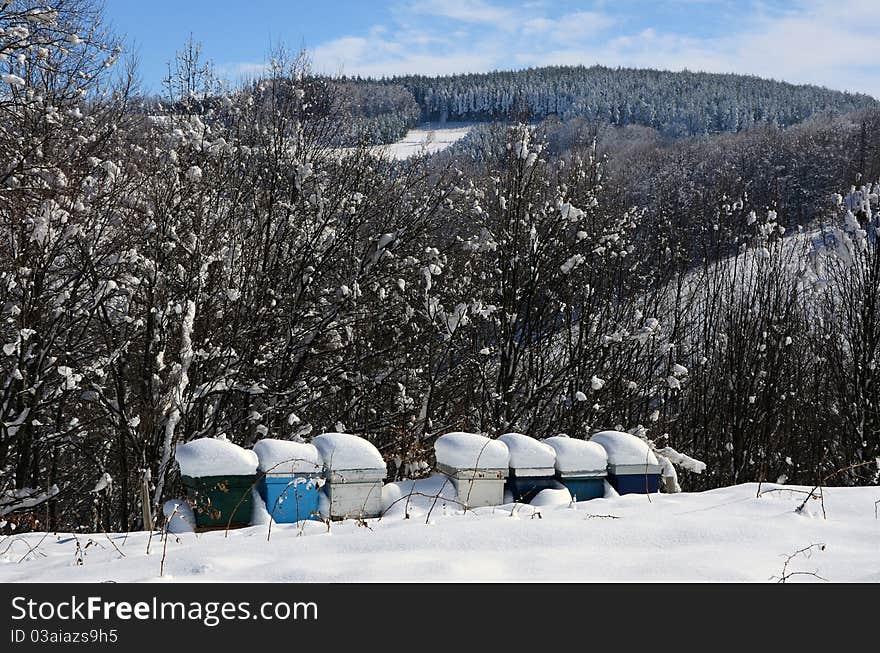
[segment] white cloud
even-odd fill
[[[876,34],[876,26],[880,21],[880,4],[873,0],[812,0],[804,3],[801,11],[793,11],[781,16],[760,16],[755,22],[755,28],[734,39],[729,39],[726,48],[736,60],[732,62],[755,74],[768,71],[777,77],[796,82],[815,82],[835,87],[860,90],[880,96],[880,76],[877,62],[880,62],[880,41]],[[873,72],[867,76],[865,68],[873,68]]]
[[[494,57],[457,51],[446,54],[413,53],[403,52],[393,43],[376,40],[361,40],[354,38],[344,38],[321,45],[311,52],[315,70],[322,73],[367,76],[376,77],[411,74],[444,75],[470,70],[481,71],[490,71],[495,64]]]
[[[260,76],[266,73],[268,69],[267,63],[249,62],[233,62],[218,65],[216,69],[217,74],[223,78],[234,80],[246,79]]]
[[[607,14],[590,11],[581,11],[563,15],[556,19],[541,17],[534,18],[527,20],[521,24],[523,35],[541,38],[548,38],[555,42],[576,42],[582,39],[598,35],[617,22],[615,18]]]
[[[468,23],[485,23],[498,26],[507,25],[516,17],[516,12],[510,9],[493,5],[482,0],[420,0],[407,5],[407,10],[415,14],[420,14],[443,18]]]

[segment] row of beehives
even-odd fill
[[[382,512],[382,490],[387,468],[378,450],[368,441],[352,434],[324,433],[309,443],[267,439],[259,441],[250,451],[221,438],[203,438],[177,447],[176,456],[198,528],[250,524],[254,507],[250,489],[255,487],[275,522],[291,522],[324,516],[334,519],[376,517]],[[494,440],[478,434],[458,432],[441,436],[434,442],[438,472],[447,476],[454,487],[459,506],[469,508],[498,505],[508,500],[527,503],[545,489],[567,489],[576,502],[604,496],[606,481],[620,494],[658,492],[661,466],[644,441],[630,434],[606,430],[585,441],[562,435],[540,440],[519,433],[507,433]]]
[[[606,481],[619,494],[658,492],[661,469],[656,457],[644,441],[630,434],[616,431],[602,431],[585,440],[560,435],[541,440],[519,433],[507,433],[494,440],[471,433],[453,433],[442,436],[435,443],[437,470],[449,476],[455,487],[458,501],[468,508],[495,505],[505,502],[505,493],[509,493],[509,501],[528,503],[543,490],[567,489],[575,502],[604,497]]]

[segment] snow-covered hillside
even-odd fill
[[[468,134],[473,125],[468,123],[426,123],[414,129],[409,130],[403,139],[392,144],[374,147],[373,151],[385,154],[393,159],[402,160],[413,156],[425,154],[432,154],[442,151]]]
[[[397,502],[384,518],[359,525],[352,520],[327,525],[317,522],[287,525],[258,526],[233,531],[173,536],[167,542],[164,578],[159,576],[164,542],[155,534],[147,555],[147,534],[32,534],[0,540],[0,582],[100,581],[775,581],[782,575],[787,557],[798,551],[786,567],[789,582],[818,581],[817,576],[832,581],[880,581],[880,520],[876,516],[880,487],[824,489],[825,519],[819,500],[811,500],[803,512],[795,512],[809,488],[764,484],[760,499],[754,483],[700,493],[633,495],[539,508],[518,504],[461,513],[450,503],[438,500],[426,524],[426,514],[433,501],[420,496]],[[386,486],[387,499],[408,493],[408,487]]]

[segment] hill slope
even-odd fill
[[[877,100],[867,95],[847,93],[809,85],[795,85],[751,76],[618,68],[576,66],[572,67],[546,67],[517,71],[435,77],[405,76],[383,80],[386,85],[409,89],[422,111],[422,119],[432,121],[478,121],[519,118],[542,119],[553,114],[565,119],[598,120],[618,125],[639,124],[654,128],[665,135],[675,137],[739,131],[762,121],[786,126],[800,122],[817,113],[844,113],[879,105]]]

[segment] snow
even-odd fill
[[[202,169],[198,166],[191,166],[186,173],[186,177],[189,182],[197,183],[201,181],[203,177],[203,173]]]
[[[482,435],[462,432],[453,432],[440,436],[435,442],[434,447],[438,463],[457,469],[507,469],[509,464],[509,453],[507,445],[499,440],[492,440]]]
[[[560,267],[562,273],[567,275],[571,273],[571,271],[586,260],[584,256],[580,254],[575,254],[566,260]]]
[[[163,512],[167,525],[167,531],[174,534],[185,533],[190,533],[194,531],[196,520],[194,513],[190,505],[185,501],[178,499],[173,499],[165,502],[163,506]]]
[[[440,152],[464,137],[470,132],[472,125],[465,123],[425,123],[416,128],[409,130],[401,140],[389,145],[376,146],[372,149],[375,153],[388,156],[396,160],[403,160],[415,156]]]
[[[416,156],[433,155],[446,149],[466,136],[474,126],[472,123],[458,122],[448,123],[424,123],[408,131],[403,138],[393,143],[369,147],[369,152],[374,156],[392,160],[402,161]],[[357,151],[354,147],[340,147],[334,149],[342,155],[347,155]]]
[[[164,434],[162,446],[162,457],[153,496],[154,503],[158,503],[162,496],[166,475],[171,459],[174,434],[177,423],[181,420],[184,401],[184,393],[189,383],[188,370],[193,359],[192,338],[196,308],[194,300],[187,300],[185,313],[182,320],[180,331],[180,364],[173,369],[176,379],[164,401],[163,411],[165,415]],[[249,467],[250,461],[245,465],[242,459],[233,463],[234,449],[230,449],[226,454],[221,453],[221,445],[201,445],[207,459],[216,454],[219,458],[218,463],[227,464],[236,469]],[[184,452],[184,458],[197,453],[197,448]],[[220,471],[225,474],[238,475],[235,471]],[[224,436],[216,439],[231,445]],[[183,470],[183,463],[180,470],[185,475],[196,476]],[[199,463],[195,462],[196,469],[200,469]],[[257,457],[251,452],[254,462]],[[243,473],[252,474],[256,470]],[[200,459],[196,454],[195,459]]]
[[[155,534],[147,554],[148,533],[112,534],[20,533],[0,553],[0,583],[71,582],[378,582],[538,582],[638,581],[643,582],[774,582],[781,573],[786,556],[817,542],[825,545],[825,550],[793,558],[788,570],[812,572],[833,582],[880,582],[877,554],[880,524],[874,513],[880,487],[823,488],[826,520],[816,499],[803,512],[795,512],[811,487],[764,484],[757,498],[758,484],[751,483],[699,493],[632,495],[538,508],[516,504],[461,512],[451,501],[438,500],[429,521],[414,509],[406,520],[403,506],[381,519],[368,519],[369,529],[349,520],[328,525],[314,521],[286,524],[262,525],[224,532],[184,533],[168,538],[163,579],[159,575],[164,541]],[[82,566],[73,563],[78,542],[82,547],[91,539],[103,545],[85,548]],[[792,576],[788,582],[817,582],[812,575]],[[428,479],[414,482],[419,489],[430,489]],[[538,510],[542,518],[529,518]]]
[[[34,508],[47,501],[59,494],[60,490],[58,486],[53,484],[46,492],[35,488],[10,489],[0,492],[0,517],[13,512]]]
[[[92,493],[102,492],[108,489],[108,488],[112,490],[112,486],[113,482],[112,476],[108,473],[104,472],[97,482],[92,490]]]
[[[352,434],[331,432],[322,434],[314,438],[313,443],[320,454],[327,469],[334,470],[377,469],[386,470],[386,465],[381,455],[374,445],[365,439]]]
[[[270,514],[262,497],[259,493],[256,488],[252,488],[251,491],[253,505],[250,525],[255,526],[274,525],[274,519]]]
[[[389,519],[395,517],[404,517],[408,514],[412,518],[425,519],[429,513],[434,514],[432,509],[438,511],[437,514],[446,514],[449,508],[460,509],[455,487],[448,476],[438,473],[424,479],[414,480],[407,480],[386,484],[382,492],[382,501],[383,519]]]
[[[610,430],[596,433],[589,440],[600,445],[607,451],[609,465],[659,465],[658,460],[645,441],[631,434],[617,431]]]
[[[15,86],[24,86],[26,83],[24,79],[16,75],[12,74],[4,74],[0,75],[0,79],[3,83]]]
[[[572,497],[568,488],[547,488],[539,492],[531,501],[529,505],[538,508],[547,508],[557,506],[568,506],[572,504]]]
[[[274,439],[264,439],[257,442],[253,448],[259,460],[259,470],[266,473],[275,474],[318,473],[323,469],[323,460],[315,445],[306,443]]]
[[[197,477],[223,475],[252,475],[257,472],[258,460],[257,456],[253,451],[242,448],[224,438],[200,438],[176,447],[175,457],[180,467],[181,474],[192,477]]]
[[[668,446],[658,450],[658,453],[670,460],[674,464],[694,473],[701,474],[706,468],[706,463],[679,452]]]
[[[385,233],[380,236],[377,245],[377,251],[383,251],[391,244],[395,241],[397,237],[397,233]]]
[[[509,451],[509,467],[517,471],[518,475],[522,476],[524,471],[531,470],[541,471],[547,469],[553,470],[556,459],[556,452],[552,447],[532,437],[518,433],[506,433],[497,438],[506,445]]]
[[[562,473],[593,472],[606,472],[608,460],[607,455],[603,447],[595,442],[591,442],[566,436],[553,436],[542,441],[552,447],[556,453],[556,469]]]

